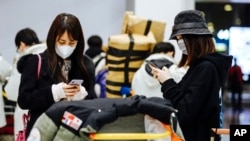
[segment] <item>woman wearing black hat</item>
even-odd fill
[[[175,18],[173,30],[170,39],[176,40],[183,55],[178,67],[189,66],[189,69],[180,82],[176,83],[172,78],[167,68],[158,69],[151,66],[153,75],[162,85],[161,92],[162,90],[164,98],[171,100],[173,105],[178,111],[177,116],[186,141],[209,141],[211,136],[210,135],[211,128],[215,128],[222,127],[220,89],[224,84],[227,79],[228,71],[232,61],[232,57],[215,52],[215,46],[212,35],[209,31],[206,24],[204,14],[203,12],[195,10],[187,10],[179,13]]]

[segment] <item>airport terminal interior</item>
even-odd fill
[[[242,111],[237,110],[233,110],[231,102],[231,92],[227,89],[226,85],[223,92],[223,128],[230,128],[230,125],[237,124],[245,125],[246,124],[250,125],[250,88],[249,77],[250,71],[247,67],[250,63],[244,56],[250,56],[248,55],[242,55],[246,52],[247,46],[249,49],[249,43],[250,39],[245,38],[250,34],[250,19],[247,17],[249,12],[250,3],[232,3],[223,1],[219,2],[212,2],[208,0],[205,2],[202,0],[197,0],[196,4],[196,8],[205,12],[207,18],[208,26],[210,24],[214,33],[218,51],[233,55],[235,57],[241,60],[241,64],[238,60],[238,63],[241,67],[243,72],[245,75],[243,76],[244,84],[242,98]],[[229,135],[222,135],[222,141],[229,141]],[[245,43],[245,46],[242,46],[241,51],[236,51],[240,49],[236,49],[240,43]],[[237,30],[241,31],[237,33],[236,29]],[[239,33],[240,33],[240,37],[239,37]]]
[[[222,95],[223,109],[223,128],[230,128],[230,125],[237,124],[245,125],[246,124],[250,125],[250,63],[249,55],[250,41],[250,20],[249,15],[250,11],[250,0],[248,0],[249,2],[242,2],[238,3],[234,2],[233,3],[228,0],[196,0],[195,8],[203,11],[206,15],[208,26],[212,32],[213,31],[216,43],[217,51],[220,52],[232,55],[238,59],[238,64],[242,67],[244,84],[242,96],[242,110],[233,110],[231,102],[231,92],[227,89],[227,85],[223,90]],[[233,45],[243,43],[247,43],[243,46],[242,46],[240,51]],[[221,141],[229,141],[229,135],[222,135]]]

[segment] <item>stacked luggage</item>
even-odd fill
[[[121,93],[121,88],[125,87],[130,88],[132,79],[134,74],[139,68],[143,62],[145,58],[149,56],[152,51],[155,44],[159,42],[163,41],[166,23],[159,21],[151,20],[133,15],[133,12],[125,12],[124,19],[122,27],[122,33],[118,35],[114,35],[110,36],[108,42],[107,59],[108,73],[106,77],[106,82],[107,98],[117,98],[122,97],[123,93]]]

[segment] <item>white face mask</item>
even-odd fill
[[[20,55],[18,56],[22,56],[26,54],[27,48],[24,48],[22,52],[19,48],[17,51],[17,53]]]
[[[59,55],[61,58],[66,59],[67,58],[72,54],[76,47],[74,47],[76,46],[72,47],[65,45],[63,46],[56,46],[56,49],[55,50],[58,56]]]
[[[188,54],[187,51],[185,44],[183,39],[179,39],[177,42],[178,45],[180,50],[182,51],[182,53],[187,55]]]

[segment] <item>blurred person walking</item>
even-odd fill
[[[243,80],[242,78],[243,76],[241,67],[237,64],[237,60],[238,59],[234,58],[234,65],[229,69],[228,84],[228,88],[231,93],[231,100],[233,111],[239,110],[240,112],[242,109],[242,100],[243,84]],[[236,100],[236,96],[237,94],[237,98]]]

